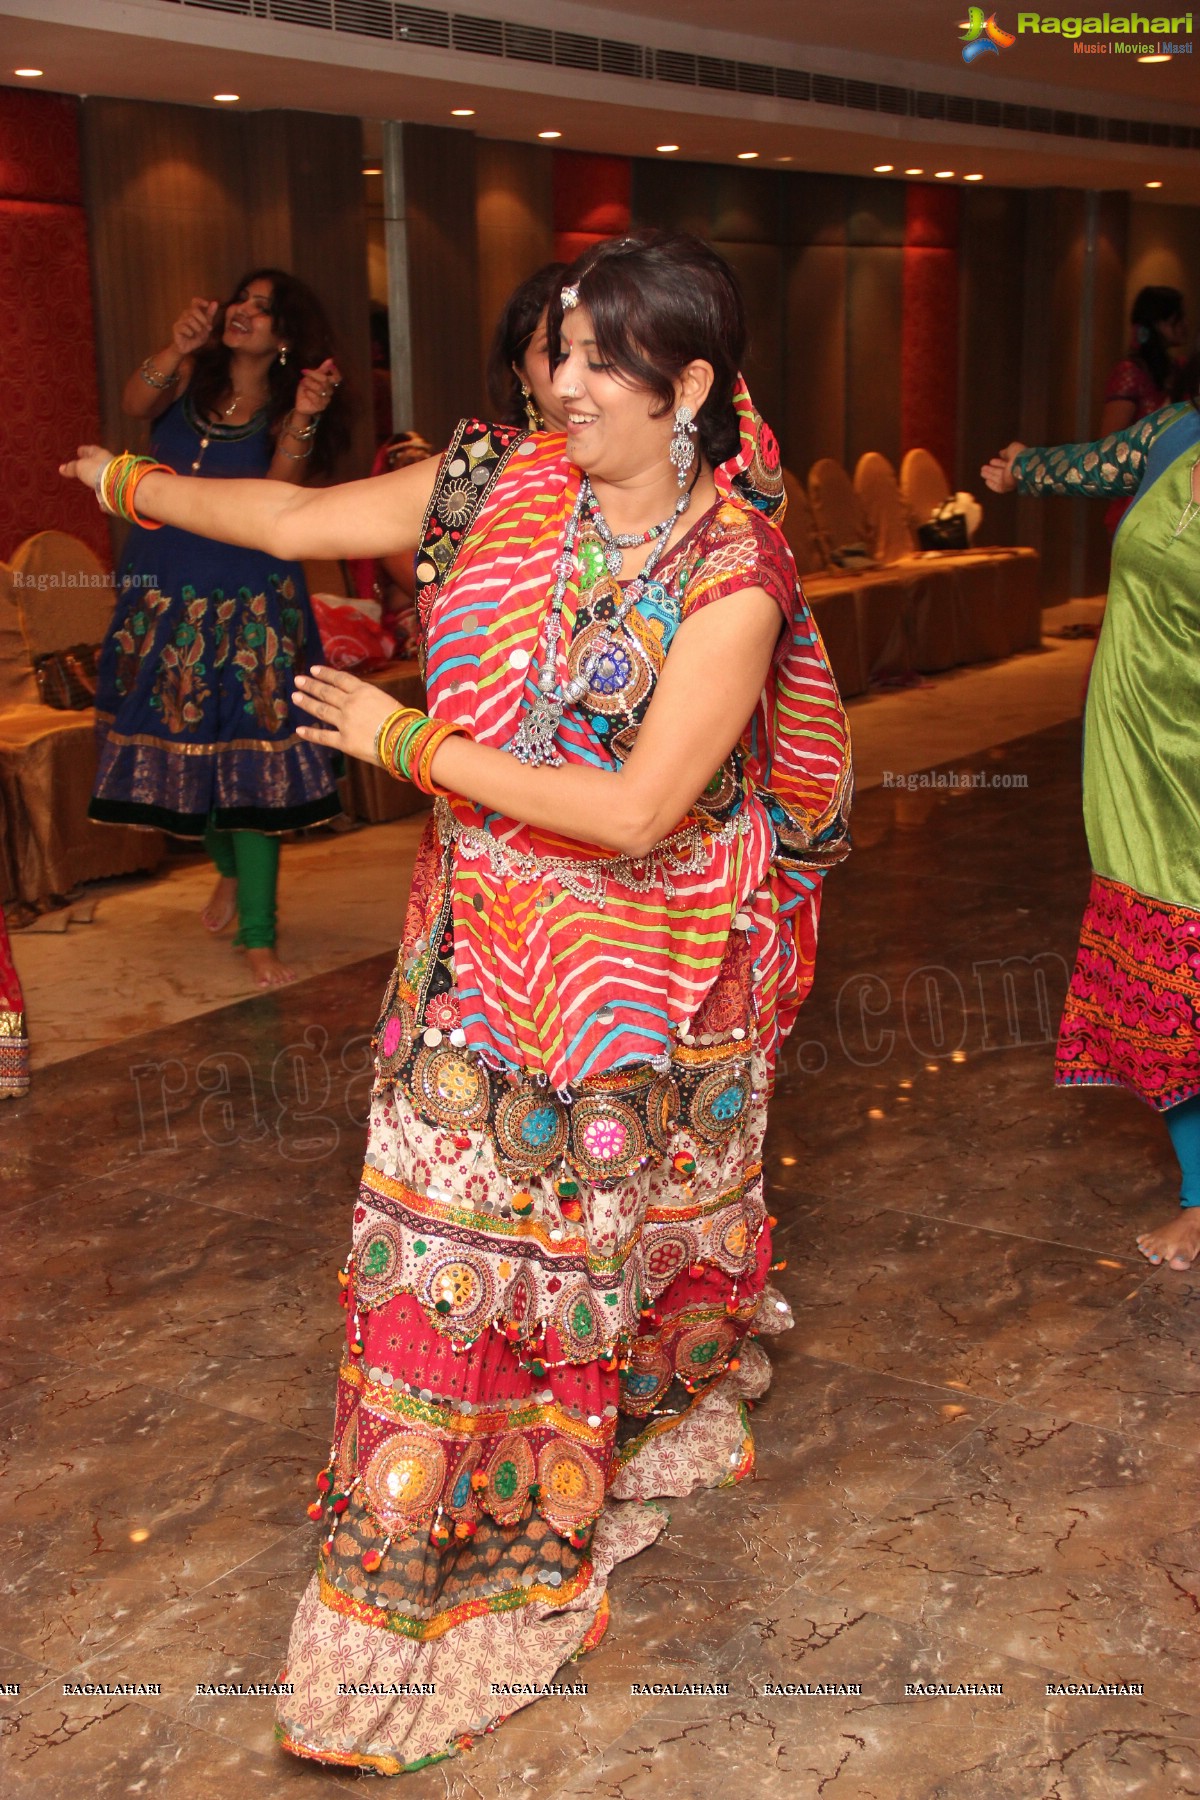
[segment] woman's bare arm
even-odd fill
[[[193,478],[156,473],[143,477],[137,489],[137,509],[145,517],[227,543],[264,550],[282,560],[335,560],[355,556],[384,556],[416,548],[441,459],[431,458],[396,472],[336,486],[309,490],[280,481]],[[95,446],[81,446],[76,459],[61,466],[60,473],[92,486],[111,453]]]
[[[162,377],[169,377],[166,386],[159,387],[147,381],[140,367],[129,376],[122,392],[121,409],[126,417],[145,420],[156,420],[179,396],[187,386],[194,363],[193,357],[181,357],[172,345],[149,356],[147,363]]]
[[[705,607],[679,627],[629,761],[616,773],[575,766],[530,768],[505,752],[455,735],[438,749],[431,772],[435,783],[510,818],[630,856],[642,856],[678,826],[743,733],[763,689],[781,627],[779,608],[762,589],[753,587]],[[324,670],[297,679],[297,702],[315,715],[320,724],[301,729],[304,736],[371,761],[375,734],[395,703],[370,685],[334,671]]]

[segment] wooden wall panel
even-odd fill
[[[744,296],[747,322],[747,350],[743,363],[743,373],[759,411],[770,422],[777,435],[781,435],[785,413],[783,324],[781,299],[783,254],[776,244],[717,242],[715,246],[735,270]]]
[[[119,396],[128,374],[152,350],[167,343],[172,323],[192,295],[223,296],[253,256],[244,190],[247,148],[244,116],[141,102],[89,97],[82,107],[82,152],[94,282],[102,421],[106,443],[144,449],[147,431],[124,419]]]
[[[976,541],[982,544],[1016,543],[1017,497],[994,495],[985,489],[978,472],[983,463],[1020,433],[1019,384],[1022,356],[1022,295],[1025,253],[1025,194],[1019,190],[997,189],[964,193],[960,223],[959,280],[958,480],[982,501],[985,517]]]
[[[1193,333],[1200,327],[1200,207],[1164,205],[1133,200],[1129,208],[1127,257],[1120,333],[1107,346],[1112,362],[1122,356],[1127,342],[1129,313],[1138,290],[1147,285],[1174,286],[1184,293],[1188,317]]]
[[[781,204],[781,223],[784,243],[796,245],[840,245],[846,242],[846,222],[853,183],[843,176],[804,173],[785,176]]]
[[[435,443],[445,442],[461,417],[476,414],[483,407],[484,393],[480,322],[476,233],[469,226],[476,216],[476,139],[460,130],[404,124],[403,139],[408,232],[409,291],[413,350],[413,426]]]
[[[688,231],[702,237],[711,236],[713,170],[706,165],[674,161],[667,158],[635,159],[632,174],[631,211],[633,227]]]
[[[710,170],[710,218],[709,235],[718,242],[778,244],[780,232],[780,176],[778,172],[736,167]]]
[[[846,252],[845,433],[844,462],[851,476],[859,456],[876,450],[897,465],[901,450],[901,363],[899,345],[903,284],[903,250],[875,245],[849,245]]]
[[[106,441],[143,447],[147,433],[121,415],[119,402],[124,380],[149,351],[166,343],[172,322],[193,294],[225,299],[242,273],[256,265],[275,264],[292,269],[313,286],[332,317],[342,362],[359,404],[354,450],[343,473],[357,473],[369,464],[371,441],[366,255],[359,122],[336,116],[282,113],[234,114],[207,109],[93,97],[83,103],[82,132],[84,171],[96,304],[101,405]]]
[[[485,359],[498,316],[513,288],[553,257],[552,183],[553,152],[546,147],[480,139],[476,151],[479,314],[481,354]]]
[[[843,461],[846,451],[845,419],[846,313],[847,251],[836,243],[815,243],[794,248],[787,253],[785,321],[785,405],[779,433],[787,466],[804,482],[811,463],[825,456]]]
[[[846,182],[844,195],[845,217],[845,238],[848,244],[902,248],[906,241],[906,184],[898,181],[863,180]]]

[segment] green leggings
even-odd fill
[[[205,847],[221,876],[237,881],[238,932],[233,942],[246,949],[273,948],[275,943],[276,895],[280,848],[279,838],[248,830],[230,831],[217,830],[210,820],[204,836]]]

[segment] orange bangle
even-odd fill
[[[451,722],[435,722],[437,728],[421,751],[414,778],[415,785],[423,792],[431,796],[446,796],[455,791],[433,783],[431,773],[432,764],[439,749],[452,736],[464,733],[465,727]]]
[[[144,518],[137,510],[136,503],[137,490],[142,480],[149,474],[155,473],[176,474],[174,470],[164,463],[145,463],[135,471],[129,484],[125,505],[125,515],[131,522],[147,530],[161,529],[163,522]]]

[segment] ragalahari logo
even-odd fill
[[[1015,43],[1015,36],[999,26],[994,13],[985,16],[982,7],[972,5],[968,10],[967,22],[960,22],[963,33],[962,59],[969,64],[982,55],[988,53],[998,54],[1001,49],[1007,49]]]

